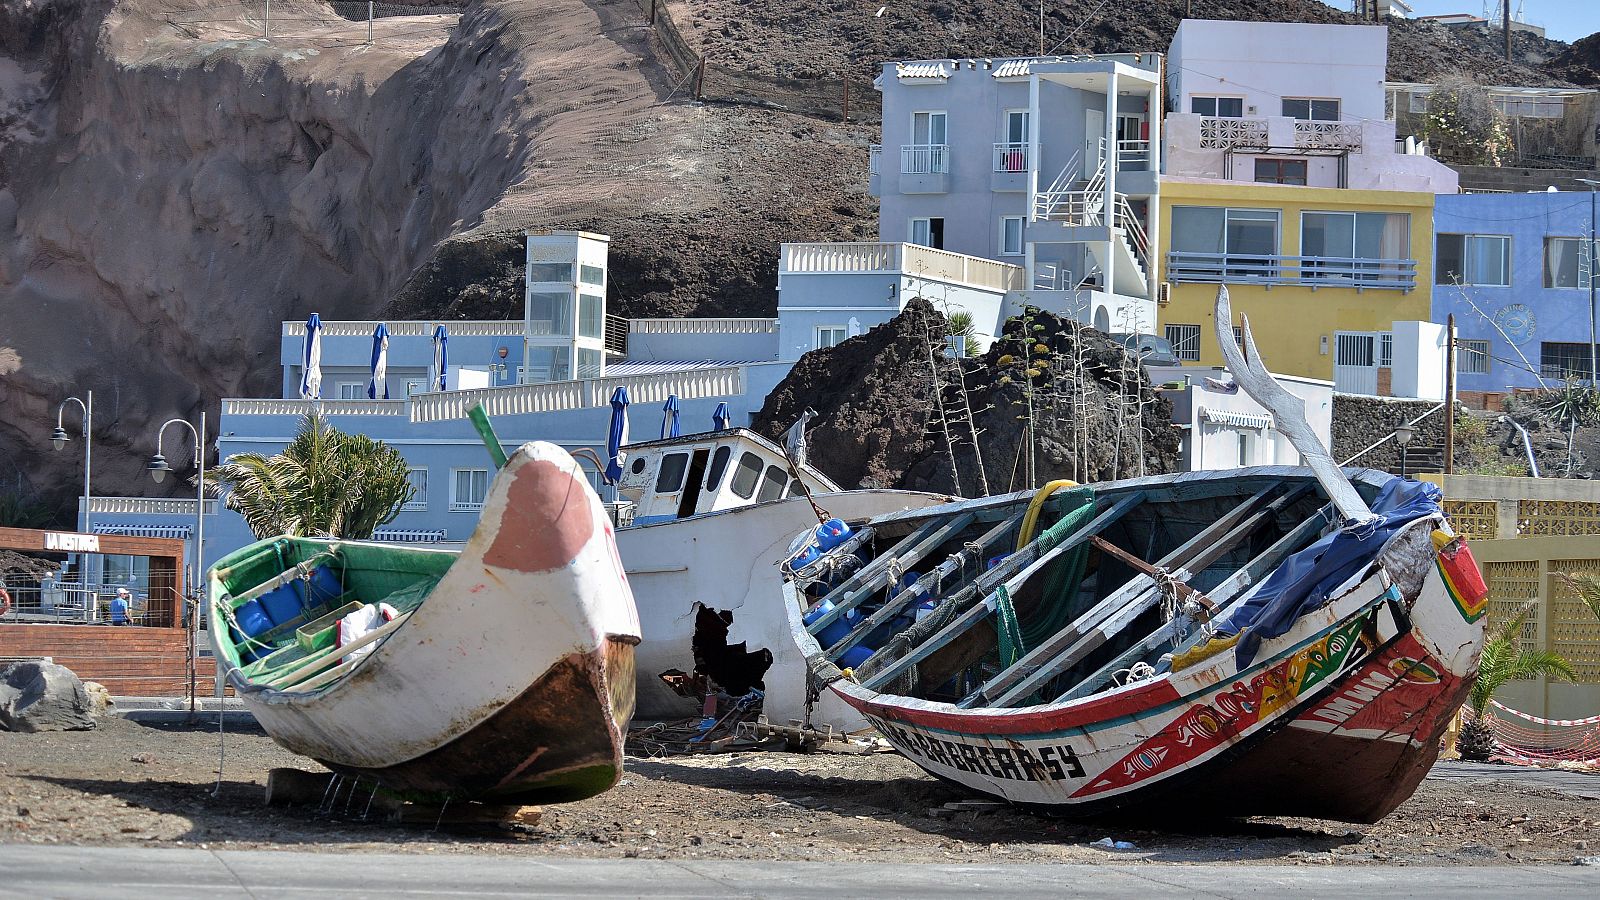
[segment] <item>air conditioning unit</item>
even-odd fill
[[[1171,283],[1163,280],[1158,286],[1157,300],[1158,306],[1164,307],[1170,304],[1171,300]]]

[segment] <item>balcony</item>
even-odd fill
[[[899,189],[900,193],[947,193],[949,188],[950,156],[949,144],[902,144]]]
[[[406,415],[406,401],[402,399],[383,400],[361,399],[352,400],[332,399],[311,400],[292,398],[234,398],[222,400],[222,412],[224,416],[289,416],[302,417],[313,412],[326,416],[371,416],[402,417]]]
[[[903,274],[1000,292],[1023,289],[1024,269],[1019,266],[906,243],[834,242],[830,243],[786,243],[782,245],[779,275],[802,274]]]
[[[1173,251],[1167,255],[1166,280],[1177,283],[1217,284],[1226,282],[1265,285],[1296,285],[1316,288],[1353,288],[1359,291],[1370,289],[1409,292],[1415,288],[1416,261],[1412,259],[1385,259],[1282,256],[1272,255],[1195,253]]]
[[[616,377],[427,393],[411,398],[411,422],[419,423],[466,419],[470,410],[481,403],[491,417],[512,416],[554,411],[606,407],[616,387],[626,387],[633,403],[662,403],[670,394],[682,400],[743,395],[745,391],[745,366],[728,366],[647,375]]]
[[[1029,190],[1030,144],[1026,142],[998,142],[993,144],[992,161],[991,189],[995,191],[1015,192]]]

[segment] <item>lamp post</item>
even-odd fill
[[[188,632],[190,720],[194,718],[196,711],[196,681],[195,662],[198,658],[196,641],[198,630],[199,607],[198,598],[202,595],[204,530],[206,415],[203,410],[200,415],[198,428],[182,418],[169,419],[158,428],[156,450],[147,467],[154,482],[160,485],[172,470],[162,452],[162,442],[165,430],[175,424],[180,424],[189,430],[194,440],[194,463],[197,469],[196,510],[193,575],[190,584],[190,591],[196,598],[195,608],[191,614],[185,606],[185,619]],[[179,597],[179,601],[187,604],[187,598]]]
[[[58,405],[57,425],[51,436],[51,443],[56,451],[62,450],[71,439],[64,428],[64,412],[70,402],[78,405],[82,415],[82,435],[84,442],[84,479],[83,504],[79,522],[80,532],[89,533],[91,525],[90,501],[91,497],[93,391],[86,391],[84,399],[69,396]],[[80,558],[79,581],[86,589],[89,554],[82,554]],[[95,604],[86,602],[85,616],[93,617]]]
[[[1409,422],[1401,422],[1393,431],[1396,441],[1400,448],[1401,454],[1400,471],[1399,475],[1403,479],[1407,477],[1407,446],[1415,435],[1416,429]]]
[[[1597,364],[1596,321],[1597,316],[1596,301],[1596,268],[1597,264],[1596,253],[1597,248],[1596,239],[1596,190],[1600,185],[1600,180],[1580,178],[1579,181],[1589,185],[1591,196],[1591,213],[1588,245],[1586,249],[1589,265],[1588,281],[1589,299],[1589,321],[1590,369],[1589,377],[1591,386],[1600,385],[1600,369]]]

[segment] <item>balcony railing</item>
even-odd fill
[[[1168,253],[1166,277],[1168,281],[1183,283],[1203,283],[1244,282],[1269,285],[1284,284],[1317,287],[1396,290],[1408,292],[1415,287],[1417,262],[1412,259],[1381,259],[1175,252]]]
[[[474,320],[452,321],[446,320],[438,322],[414,321],[392,321],[384,322],[391,337],[430,337],[437,325],[443,324],[450,336],[496,337],[519,336],[523,334],[522,320]],[[343,320],[322,322],[324,337],[370,337],[380,321]],[[304,337],[306,329],[305,321],[284,321],[282,325],[282,337]]]
[[[774,318],[658,318],[629,320],[629,331],[636,334],[755,334],[778,333],[778,320]]]
[[[1226,150],[1248,148],[1265,149],[1268,145],[1268,122],[1264,119],[1222,118],[1208,118],[1201,119],[1201,148]]]
[[[949,148],[947,144],[915,144],[902,146],[902,174],[916,175],[949,174]]]
[[[1297,149],[1320,149],[1358,151],[1362,148],[1362,128],[1358,122],[1320,121],[1296,121],[1294,125],[1295,137],[1295,145]]]
[[[89,506],[91,515],[106,514],[154,515],[175,515],[191,517],[195,514],[195,500],[172,498],[103,497],[92,497]],[[217,501],[208,499],[205,503],[205,513],[212,516],[216,513]]]
[[[872,175],[878,175],[882,174],[882,153],[883,147],[879,144],[871,144],[869,150],[869,173]]]
[[[1023,174],[1029,171],[1029,143],[1023,142],[1002,142],[993,144],[993,171],[998,173],[1017,174]]]
[[[406,412],[405,399],[380,400],[364,399],[351,400],[333,399],[311,400],[292,398],[236,398],[223,400],[223,415],[284,415],[303,416],[314,411],[329,416],[404,416]]]
[[[671,394],[682,400],[741,395],[745,389],[745,369],[741,365],[648,375],[617,377],[428,393],[414,396],[411,401],[411,419],[414,423],[466,419],[469,410],[480,403],[491,417],[521,415],[552,411],[604,407],[617,387],[626,387],[633,403],[661,403]]]
[[[1118,140],[1117,145],[1117,164],[1119,170],[1142,171],[1152,171],[1152,156],[1150,140]]]
[[[1024,269],[1019,266],[907,243],[835,242],[831,243],[787,243],[782,245],[780,274],[828,274],[893,273],[951,282],[996,291],[1022,290],[1024,282]]]

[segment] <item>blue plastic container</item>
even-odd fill
[[[281,625],[299,617],[304,612],[305,606],[301,592],[302,586],[300,581],[294,580],[275,589],[248,603],[241,607],[238,614],[242,614],[245,608],[258,604],[260,609],[273,625]],[[260,632],[250,632],[247,627],[247,633],[253,635]],[[239,622],[244,625],[242,615]]]
[[[861,620],[860,614],[852,609],[823,629],[816,637],[819,644],[824,650],[843,639]],[[802,621],[808,626],[834,608],[832,603],[825,601],[805,614]]]
[[[852,532],[848,525],[842,520],[838,518],[832,518],[818,525],[815,531],[818,547],[825,552],[832,549],[848,539]]]
[[[328,566],[320,566],[312,570],[310,580],[306,584],[306,606],[311,607],[325,605],[340,598],[345,593],[339,574]]]
[[[813,543],[809,543],[792,557],[787,564],[791,571],[797,571],[814,562],[820,558],[821,554],[817,546]]]

